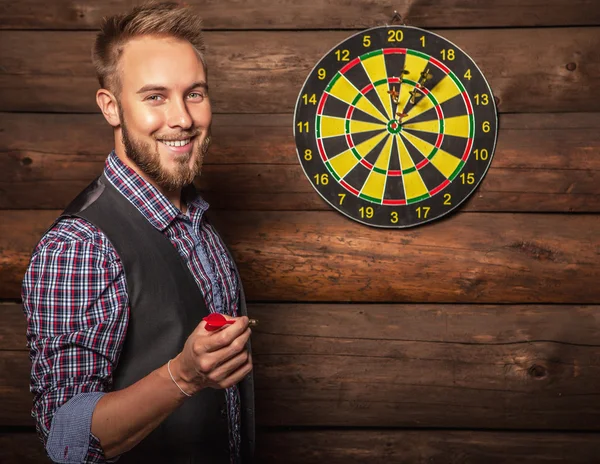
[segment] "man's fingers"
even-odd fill
[[[216,383],[218,383],[230,376],[241,367],[249,361],[250,357],[249,353],[245,349],[243,352],[239,353],[235,356],[227,361],[218,366],[208,377]]]
[[[228,363],[220,367],[218,373],[220,377],[214,377],[218,388],[228,388],[238,383],[253,370],[253,366],[252,359],[250,354],[246,352],[247,357],[243,357],[242,354],[232,360]]]

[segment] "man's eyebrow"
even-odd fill
[[[196,88],[201,87],[208,91],[208,84],[204,81],[198,81],[190,86],[188,89],[188,91]]]
[[[162,86],[154,84],[147,84],[135,93],[140,94],[152,91],[168,91],[167,87]],[[187,90],[188,91],[196,88],[201,87],[208,91],[208,84],[203,81],[198,81],[191,85]]]
[[[163,91],[167,90],[167,88],[163,86],[153,84],[149,84],[144,86],[135,93],[139,94],[151,91]]]

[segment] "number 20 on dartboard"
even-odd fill
[[[483,74],[474,61],[457,46],[440,36],[419,28],[404,26],[386,26],[373,28],[351,36],[333,48],[315,64],[298,95],[294,118],[294,132],[299,160],[308,180],[321,197],[335,209],[358,222],[377,227],[404,228],[436,220],[454,210],[470,196],[483,179],[492,161],[497,135],[497,113],[492,91]]]

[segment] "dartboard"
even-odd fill
[[[440,218],[456,208],[474,191],[483,178],[492,160],[497,138],[497,112],[491,89],[481,71],[468,55],[445,38],[420,28],[404,26],[386,26],[373,28],[351,36],[329,51],[317,64],[307,78],[298,97],[294,118],[294,133],[299,160],[309,181],[324,200],[337,210],[356,221],[376,227],[401,228],[417,225]]]

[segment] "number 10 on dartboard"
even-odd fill
[[[491,163],[497,139],[497,116],[495,102],[489,85],[474,61],[457,46],[440,36],[419,28],[404,26],[387,26],[370,29],[350,37],[329,51],[313,68],[299,94],[295,110],[294,131],[299,160],[308,179],[319,194],[335,209],[358,222],[378,227],[403,228],[425,223],[444,216],[459,206],[479,185]]]

